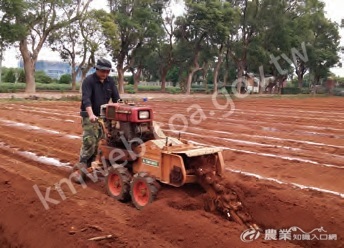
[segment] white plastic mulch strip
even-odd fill
[[[307,129],[326,130],[339,131],[343,131],[343,129],[334,128],[326,126],[322,126],[302,125],[298,125],[294,123],[278,123],[279,127],[280,126],[290,127],[292,126],[293,128],[300,127],[303,129]],[[249,124],[258,125],[258,124],[265,125],[271,125],[271,120],[269,121],[257,120],[253,120],[241,119],[240,117],[236,119],[230,119],[230,123],[235,123],[235,125],[245,125]],[[228,121],[228,118],[215,117],[207,116],[207,119],[211,119],[217,121],[223,120]],[[159,113],[159,115],[164,115],[173,116],[174,113],[171,113],[165,112],[163,113]],[[218,111],[213,111],[213,113],[220,112]],[[273,123],[276,124],[277,124],[277,123]]]
[[[257,142],[241,140],[237,139],[228,138],[216,137],[211,137],[214,139],[222,140],[226,141],[230,141],[230,142],[242,144],[259,146],[276,148],[280,148],[290,150],[299,151],[302,149],[285,146],[275,145],[266,144]],[[182,133],[194,136],[203,137],[205,136],[193,133],[182,131],[175,131],[164,129],[161,130],[165,131],[169,131],[175,133]]]
[[[27,112],[32,113],[39,113],[53,115],[58,116],[62,116],[67,117],[65,116],[72,117],[79,117],[78,113],[74,112],[68,112],[64,111],[59,113],[57,110],[53,110],[56,112],[52,112],[52,110],[50,109],[38,108],[19,105],[20,108],[15,109],[17,108],[7,106],[1,107],[4,109],[19,111]]]
[[[312,116],[302,116],[302,118],[306,119],[323,120],[328,120],[331,118],[335,118],[337,121],[339,118],[339,121],[344,119],[340,119],[340,117],[344,117],[343,113],[337,113],[333,112],[331,113],[327,112],[311,111],[296,111],[301,113],[303,112],[308,114],[312,113],[311,112],[315,114]],[[242,114],[249,115],[253,114],[255,115],[259,114],[261,116],[284,117],[286,117],[285,115],[273,114],[270,113],[272,112],[260,111],[261,110],[240,109],[236,108],[235,111]],[[294,109],[293,112],[288,114],[288,118],[295,118],[293,119],[301,118],[298,116],[294,116],[291,114],[295,114]],[[324,116],[325,114],[325,117],[320,117],[317,115],[321,114],[321,116]]]
[[[241,174],[247,176],[254,177],[261,180],[269,181],[274,182],[280,184],[286,185],[290,185],[301,189],[306,189],[324,193],[330,194],[338,196],[342,198],[344,198],[344,193],[342,193],[334,191],[316,187],[303,185],[295,183],[290,182],[286,182],[276,179],[268,177],[266,177],[256,174],[239,170],[229,169],[231,168],[226,168],[226,170],[231,172]]]
[[[226,147],[225,149],[233,151],[245,153],[249,154],[253,154],[261,156],[269,157],[278,158],[285,160],[302,162],[317,165],[328,167],[330,167],[340,169],[344,169],[344,167],[330,164],[324,164],[314,161],[306,159],[298,158],[294,157],[277,155],[273,154],[256,152],[239,149],[237,149]]]
[[[47,129],[36,126],[31,125],[29,124],[12,121],[8,120],[0,119],[0,123],[1,122],[5,125],[9,126],[16,127],[23,129],[29,130],[33,130],[50,134],[61,135],[67,138],[72,139],[80,139],[80,136],[65,134],[55,130]]]
[[[222,149],[249,154],[253,154],[266,157],[271,157],[285,160],[302,162],[322,166],[336,168],[340,169],[344,169],[344,167],[330,164],[323,164],[312,160],[294,157],[277,155],[274,154],[257,152],[247,150],[231,148],[229,147],[221,147]],[[179,131],[173,131],[171,132],[180,133],[184,133],[192,136],[196,136],[203,137],[203,135],[200,135],[192,133]],[[204,146],[205,145],[207,145],[208,144],[197,143]],[[221,139],[221,138],[213,137],[213,139]],[[223,139],[222,137],[223,141],[227,139]],[[279,147],[277,146],[272,146],[275,147]],[[285,147],[286,149],[288,148],[286,147]]]
[[[9,146],[2,142],[0,142],[0,148],[10,152],[14,155],[12,156],[20,155],[18,156],[24,157],[36,162],[42,163],[48,165],[59,167],[70,167],[70,163],[63,163],[58,160],[58,159],[45,156],[40,156],[32,152],[26,151],[21,151],[17,148],[14,148]]]
[[[344,150],[344,146],[332,145],[323,143],[308,141],[291,139],[281,138],[269,136],[261,135],[248,134],[240,133],[241,136],[249,137],[253,137],[267,139],[283,141],[289,141],[291,142],[305,144],[319,146],[323,146],[337,148],[343,148]],[[238,135],[238,133],[236,133],[225,131],[210,130],[206,130],[208,132],[212,132],[217,133],[231,135]],[[187,127],[189,128],[204,131],[206,129],[194,127]],[[174,127],[184,127],[181,125],[173,124]],[[170,129],[165,129],[165,131],[177,132],[179,131],[168,130]],[[163,125],[165,126],[165,122]]]

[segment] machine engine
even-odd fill
[[[109,104],[106,104],[101,107],[101,117],[104,121],[104,129],[105,127],[107,145],[115,147],[123,147],[123,143],[126,142],[130,144],[135,142],[138,138],[144,142],[153,138],[153,112],[151,107],[145,106],[135,106],[134,104],[113,103]]]

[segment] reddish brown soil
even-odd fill
[[[155,202],[140,212],[129,203],[116,202],[105,194],[104,179],[96,183],[88,182],[87,189],[75,184],[75,195],[65,183],[62,188],[67,200],[62,200],[54,185],[70,175],[68,167],[56,167],[19,155],[17,151],[29,151],[39,155],[58,159],[62,162],[76,163],[78,157],[81,131],[78,113],[79,103],[70,101],[0,101],[0,247],[229,247],[344,247],[344,183],[343,179],[344,157],[344,98],[308,98],[304,99],[250,98],[234,101],[236,110],[232,115],[226,116],[229,109],[221,110],[215,107],[210,97],[161,97],[156,95],[144,104],[154,107],[155,117],[167,134],[177,136],[179,132],[171,132],[169,123],[170,118],[176,113],[184,115],[189,125],[181,134],[183,138],[204,144],[224,147],[224,155],[227,171],[226,176],[257,223],[265,229],[286,229],[297,226],[308,232],[321,226],[330,234],[337,234],[337,241],[268,241],[261,238],[248,244],[241,241],[240,234],[246,229],[215,214],[204,212],[202,205],[202,189],[196,185],[189,185],[178,189],[166,186],[162,187]],[[48,211],[44,208],[34,189],[36,184],[43,194],[51,186],[51,198],[61,201],[58,205],[50,204]],[[279,184],[273,181],[259,180],[255,177],[234,173],[234,169],[281,181],[286,184]],[[340,192],[343,196],[295,187],[290,183]],[[112,234],[112,239],[88,242],[89,238]],[[180,128],[181,121],[175,120],[173,124],[176,129]],[[201,111],[206,119],[199,122]],[[225,104],[225,99],[218,99],[219,104]],[[198,114],[194,114],[199,105]]]

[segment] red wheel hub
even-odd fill
[[[108,180],[108,187],[111,192],[114,196],[117,196],[121,194],[122,188],[122,184],[120,176],[116,174],[110,174]]]
[[[135,199],[138,204],[142,206],[144,206],[148,204],[149,202],[149,196],[150,194],[149,189],[146,183],[142,181],[137,181],[134,186],[133,190]]]

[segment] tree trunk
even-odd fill
[[[2,68],[3,54],[3,48],[4,47],[0,46],[0,84],[2,81]]]
[[[133,73],[134,83],[134,92],[138,93],[136,92],[138,92],[138,87],[140,80],[142,69],[140,68],[138,68],[136,73]]]
[[[258,93],[261,94],[263,93],[263,88],[262,83],[264,83],[260,80],[258,83]]]
[[[276,87],[277,85],[277,94],[280,95],[281,93],[281,87],[282,83],[279,81],[278,80]]]
[[[125,52],[122,50],[118,56],[117,60],[117,65],[116,67],[118,75],[118,92],[119,94],[123,94],[124,92],[124,72],[126,71],[124,67],[124,63],[126,56]]]
[[[218,86],[218,80],[219,70],[220,70],[223,59],[222,55],[223,53],[223,45],[221,45],[219,49],[218,56],[218,60],[215,67],[214,72],[213,82],[214,86],[214,93],[217,93],[218,89],[217,90]]]
[[[181,91],[185,93],[186,91],[186,79],[187,79],[184,75],[184,70],[186,70],[182,67],[179,67],[178,79],[180,90],[181,88]]]
[[[82,83],[85,79],[88,71],[84,70],[83,69],[82,73],[80,86],[80,88]]]
[[[72,91],[75,91],[76,89],[76,80],[77,74],[78,72],[74,70],[72,72]]]
[[[205,92],[208,93],[208,83],[207,79],[208,69],[208,65],[205,65],[203,71],[203,76],[202,74],[203,78],[203,82],[205,86]]]
[[[118,90],[119,94],[123,94],[124,92],[124,68],[123,70],[122,66],[118,65],[117,67],[118,77]]]
[[[264,87],[266,83],[265,81],[265,77],[261,75],[259,79],[258,86],[258,93],[261,94],[263,93],[263,87]]]
[[[302,88],[303,80],[303,75],[299,74],[298,75],[298,88],[302,89],[300,88]]]
[[[75,91],[76,89],[76,80],[77,74],[79,70],[80,69],[76,70],[76,64],[74,58],[72,58],[71,68],[72,70],[72,91]]]
[[[208,90],[208,82],[207,77],[209,69],[210,66],[208,62],[205,62],[202,67],[203,68],[198,68],[198,70],[202,70],[201,69],[203,70],[202,75],[202,83],[205,87],[205,91],[207,94]]]
[[[197,48],[195,52],[193,60],[193,64],[189,71],[187,78],[186,85],[186,94],[190,96],[191,90],[192,81],[194,73],[202,68],[199,67],[198,60],[200,52],[200,48]]]
[[[79,92],[82,93],[82,84],[84,80],[86,77],[88,71],[84,70],[82,70],[82,75],[81,79],[80,84]]]
[[[224,86],[227,86],[227,82],[229,74],[228,71],[228,69],[226,69],[224,73],[224,80],[223,78],[224,82],[223,80]]]
[[[218,78],[219,72],[222,62],[222,56],[219,56],[218,62],[216,64],[214,72],[214,76],[213,80],[214,86],[214,93],[217,93],[218,89],[217,91],[218,85]]]
[[[34,75],[35,71],[35,67],[36,59],[32,57],[29,50],[28,49],[27,45],[28,45],[26,40],[21,40],[19,46],[21,54],[23,59],[25,75],[26,86],[25,91],[27,93],[35,93],[36,91],[35,79]]]
[[[161,92],[166,92],[166,79],[169,68],[167,66],[165,67],[161,70]]]
[[[34,75],[35,71],[34,64],[32,60],[28,61],[25,63],[24,61],[24,67],[25,75],[26,85],[25,92],[28,93],[35,93],[36,91],[35,79]]]
[[[239,61],[237,67],[238,65],[237,80],[237,93],[241,94],[243,92],[241,92],[243,77],[243,70],[244,72],[243,62],[241,61]]]
[[[2,81],[2,59],[0,59],[0,85]]]
[[[87,74],[92,67],[93,66],[92,64],[88,64],[86,68],[82,69],[81,70],[81,75],[80,86],[79,91],[81,94],[82,90],[82,84],[85,79]],[[79,72],[79,69],[78,70]]]
[[[187,78],[186,87],[186,94],[189,95],[190,95],[191,91],[191,87],[192,81],[193,76],[196,71],[197,70],[192,69],[188,74]]]
[[[83,79],[82,81],[81,79],[80,84],[79,92],[82,93],[82,89]]]
[[[192,68],[189,72],[187,77],[186,88],[186,94],[189,95],[190,95],[191,91],[192,80],[193,78],[194,73],[203,68],[198,67],[196,68]]]
[[[316,85],[319,85],[320,80],[321,76],[317,75],[315,77],[315,81]]]

